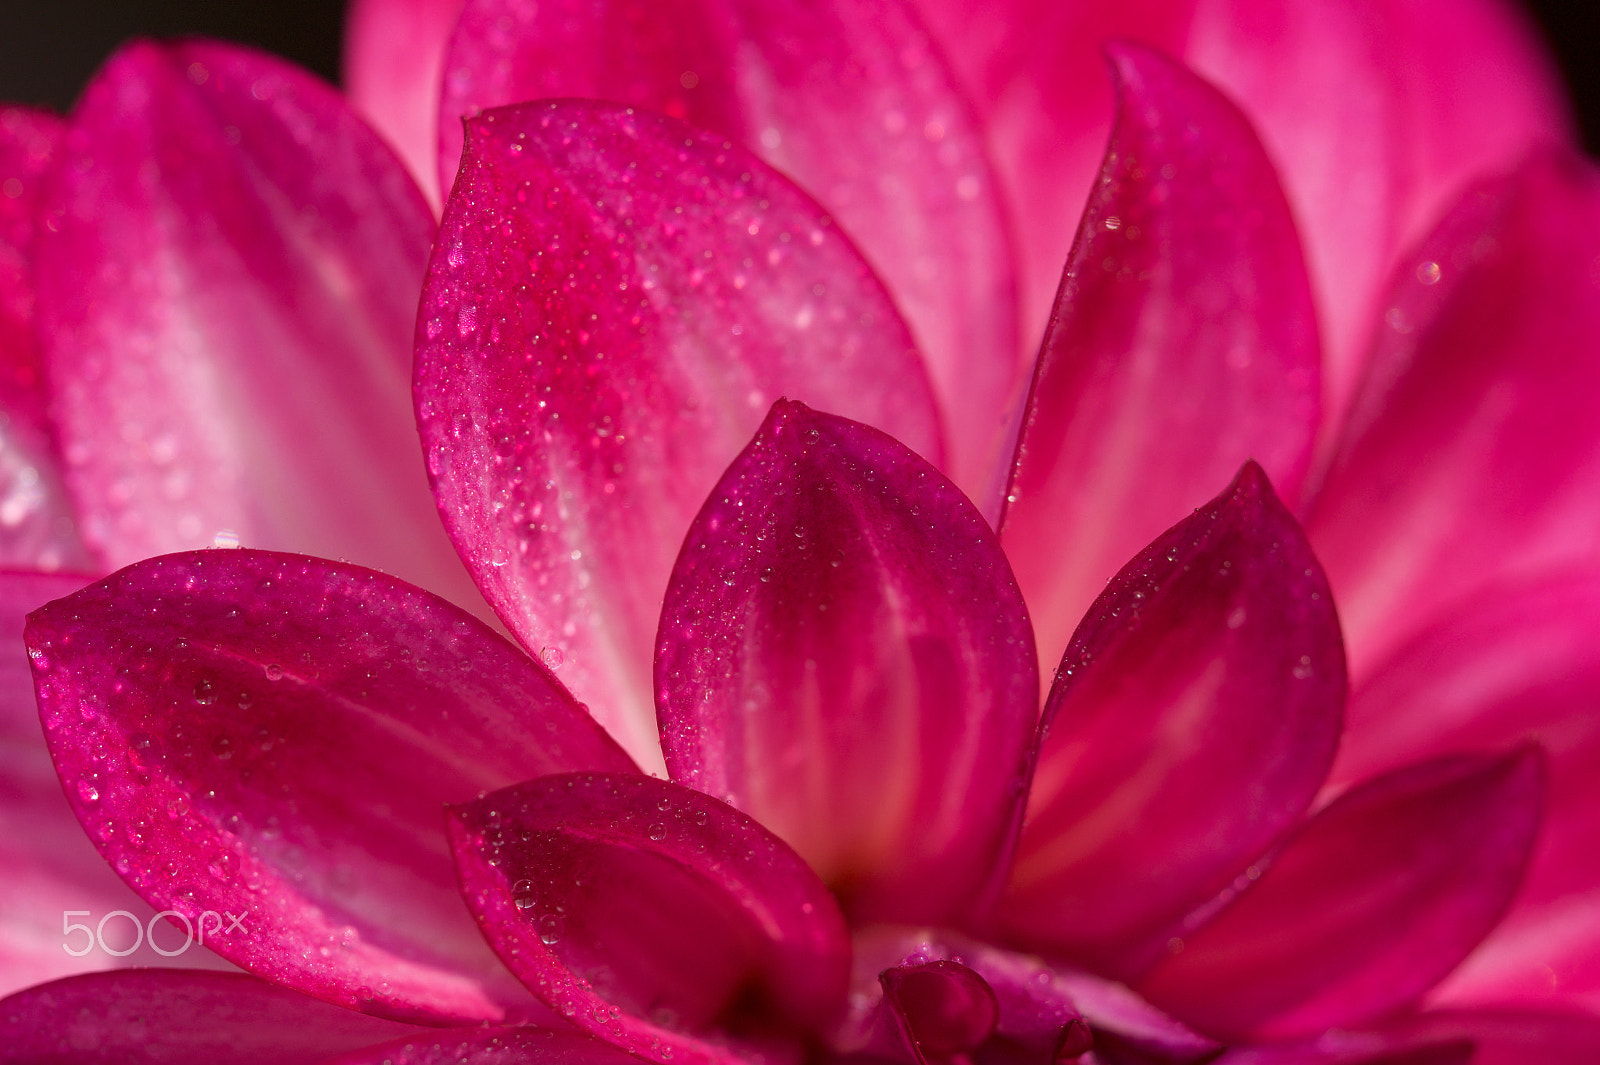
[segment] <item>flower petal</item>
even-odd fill
[[[1089,612],[1062,661],[1044,715],[1045,735],[1011,886],[998,916],[1013,938],[1039,948],[1043,943],[1113,974],[1133,974],[1154,960],[1190,910],[1228,885],[1304,812],[1330,766],[1339,734],[1346,679],[1336,617],[1325,580],[1298,527],[1253,462],[1222,495],[1162,536],[1125,567]]]
[[[980,130],[939,53],[902,0],[819,3],[802,0],[660,0],[651,4],[586,0],[469,0],[451,44],[440,112],[441,174],[448,188],[462,141],[459,118],[487,107],[543,97],[599,97],[670,114],[741,145],[812,193],[861,247],[909,322],[925,356],[950,436],[949,476],[995,518],[1002,485],[994,478],[1014,447],[1015,418],[1033,352],[1018,340],[1011,248]]]
[[[525,1027],[508,1028],[475,1028],[446,1031],[434,1029],[423,1035],[371,1047],[329,1060],[323,1065],[528,1065],[531,1061],[544,1065],[628,1065],[637,1061],[605,1042],[576,1032]]]
[[[0,1053],[8,1063],[68,1063],[75,1065],[209,1065],[220,1060],[239,1065],[311,1065],[337,1053],[424,1030],[338,1008],[244,974],[181,970],[135,970],[77,976],[27,989],[0,1002]]]
[[[941,446],[934,404],[908,334],[883,290],[848,242],[798,189],[739,149],[666,118],[592,102],[564,101],[490,111],[470,121],[468,155],[446,212],[423,298],[417,350],[416,410],[445,524],[489,600],[526,647],[564,658],[563,678],[643,763],[659,765],[647,670],[661,599],[680,538],[706,494],[775,398],[788,394],[884,427],[936,461]]]
[[[1600,790],[1593,767],[1600,762],[1600,649],[1593,635],[1600,630],[1600,573],[1560,572],[1537,580],[1490,588],[1403,647],[1364,684],[1354,700],[1334,779],[1352,780],[1416,757],[1459,751],[1495,751],[1524,740],[1538,741],[1550,757],[1549,801],[1534,857],[1512,910],[1480,948],[1434,993],[1434,999],[1459,1004],[1547,1001],[1554,996],[1600,1005],[1600,896],[1592,856],[1600,851]]]
[[[1513,164],[1528,148],[1548,140],[1576,143],[1558,74],[1521,10],[1501,0],[1380,0],[1359,4],[1309,4],[1272,0],[1141,0],[1113,5],[1044,3],[1039,0],[919,0],[918,5],[969,88],[986,123],[1019,238],[1025,326],[1042,321],[1106,140],[1113,103],[1095,60],[1107,41],[1130,38],[1179,58],[1238,102],[1254,124],[1280,172],[1301,231],[1324,330],[1326,411],[1336,416],[1360,373],[1367,338],[1394,256],[1412,242],[1468,179]]]
[[[694,520],[667,591],[656,655],[657,697],[663,747],[673,779],[728,800],[796,847],[856,917],[905,923],[957,920],[1003,869],[1021,807],[1037,716],[1037,668],[1025,607],[994,536],[976,509],[933,468],[880,431],[781,400]]]
[[[1428,1011],[1407,1019],[1396,1026],[1402,1033],[1438,1039],[1470,1039],[1477,1049],[1472,1065],[1525,1065],[1531,1061],[1543,1065],[1590,1065],[1600,1058],[1600,1019],[1591,1013],[1498,1009]]]
[[[191,41],[170,45],[137,42],[118,52],[91,84],[71,120],[38,245],[39,322],[69,477],[87,540],[115,565],[167,551],[231,542],[306,551],[383,567],[470,604],[476,598],[436,521],[426,490],[408,398],[410,340],[431,227],[428,210],[396,159],[325,84],[277,59],[228,45]]]
[[[884,969],[879,978],[884,1004],[894,1019],[904,1047],[920,1065],[956,1060],[977,1048],[994,1034],[1001,1012],[995,992],[975,971],[953,960],[939,960]]]
[[[1040,357],[1002,528],[1004,541],[1028,599],[1042,652],[1049,657],[1062,648],[1085,609],[1126,559],[1209,496],[1247,458],[1261,461],[1286,499],[1295,499],[1309,456],[1318,411],[1316,325],[1294,226],[1271,167],[1243,116],[1215,90],[1184,70],[1142,48],[1119,46],[1111,52],[1122,95],[1118,125],[1073,251]]]
[[[0,657],[0,869],[7,871],[0,879],[0,996],[42,981],[119,965],[205,965],[211,957],[207,951],[184,949],[176,935],[162,935],[155,950],[142,932],[135,940],[130,925],[148,927],[154,911],[118,878],[86,837],[65,797],[45,745],[26,652],[19,638],[25,615],[47,602],[80,589],[90,578],[58,574],[0,573],[0,635],[6,638]],[[88,913],[92,927],[118,910],[132,915],[107,921],[92,944],[85,944],[79,931],[66,936],[64,926]]]
[[[1600,174],[1576,157],[1541,153],[1507,179],[1489,182],[1468,195],[1398,273],[1385,328],[1332,468],[1311,509],[1306,526],[1338,596],[1355,672],[1362,675],[1398,642],[1474,591],[1501,580],[1600,555],[1600,272]]]
[[[1215,919],[1184,938],[1139,988],[1150,1000],[1209,1032],[1270,1038],[1294,1037],[1371,1022],[1412,1002],[1454,967],[1498,920],[1517,889],[1538,828],[1544,773],[1539,751],[1525,747],[1502,758],[1465,756],[1428,761],[1375,779],[1348,792],[1312,819],[1241,893],[1230,891],[1217,901],[1230,904]]]
[[[1304,1041],[1235,1047],[1214,1060],[1214,1065],[1470,1065],[1479,1063],[1473,1041],[1458,1037],[1432,1041],[1400,1037],[1387,1033],[1351,1032],[1335,1029]]]
[[[35,331],[35,299],[33,267],[36,222],[44,181],[64,130],[64,122],[53,114],[24,108],[0,107],[0,565],[43,569],[86,568],[93,564],[77,535],[71,507],[62,478],[60,458],[46,413],[42,363]]]
[[[1146,1003],[1126,987],[1080,970],[1049,965],[1036,956],[1019,954],[962,936],[894,926],[873,926],[856,933],[850,1016],[836,1039],[839,1049],[854,1053],[870,1048],[881,1056],[886,1047],[881,1028],[883,989],[878,973],[892,967],[922,967],[941,961],[957,962],[983,980],[993,992],[999,1008],[996,1034],[979,1048],[975,1058],[982,1065],[1039,1065],[1040,1061],[1069,1065],[1092,1044],[1098,1063],[1113,1065],[1160,1061],[1169,1065],[1199,1065],[1214,1058],[1223,1048]]]
[[[447,43],[463,6],[463,0],[352,0],[346,11],[343,82],[352,106],[389,140],[430,202],[439,205],[437,111]]]
[[[686,1062],[737,1061],[740,1043],[760,1043],[787,1030],[817,1033],[843,1008],[850,948],[842,916],[823,884],[788,847],[754,821],[709,796],[651,777],[581,774],[537,779],[451,809],[450,835],[466,899],[502,960],[549,1005],[580,1028],[646,1060]]]
[[[173,556],[142,563],[32,614],[27,632],[48,740],[71,803],[103,854],[145,899],[193,923],[224,914],[206,945],[245,968],[329,1001],[404,1020],[493,1020],[533,1005],[494,962],[461,904],[443,831],[441,806],[537,774],[587,768],[625,771],[629,761],[550,676],[481,624],[438,598],[373,572],[315,559],[242,550]]]

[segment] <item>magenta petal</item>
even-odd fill
[[[104,855],[145,899],[210,932],[206,945],[250,971],[334,1002],[403,1020],[492,1020],[533,1006],[486,949],[459,897],[444,831],[442,806],[542,773],[588,768],[626,771],[630,762],[549,675],[480,623],[438,598],[373,572],[315,559],[241,550],[173,556],[141,563],[32,614],[27,633],[47,736],[73,808]]]
[[[1498,1009],[1429,1011],[1401,1022],[1396,1029],[1412,1036],[1439,1039],[1469,1039],[1477,1049],[1472,1065],[1590,1065],[1600,1059],[1600,1018],[1591,1013]]]
[[[797,188],[741,150],[668,119],[591,102],[566,101],[497,110],[471,120],[467,160],[446,212],[423,298],[415,374],[418,418],[444,520],[486,596],[528,649],[564,660],[562,678],[642,761],[657,761],[648,668],[661,599],[682,535],[709,490],[776,398],[787,395],[881,426],[936,462],[940,451],[937,415],[917,354],[889,299],[848,241]]]
[[[975,971],[955,961],[941,960],[886,969],[880,976],[884,1002],[892,1012],[906,1047],[921,1065],[946,1061],[976,1049],[995,1032],[1001,1010],[994,991]]]
[[[792,851],[754,821],[709,796],[651,777],[585,774],[540,778],[451,809],[451,836],[465,897],[502,960],[549,1005],[581,1028],[651,1062],[734,1062],[739,1045],[795,1030],[816,1033],[844,1006],[850,945],[841,913],[824,886]]]
[[[1244,117],[1212,87],[1142,47],[1120,46],[1111,52],[1123,99],[1099,184],[1087,209],[1040,356],[1002,529],[1006,548],[1027,596],[1042,654],[1054,656],[1100,589],[1126,559],[1214,492],[1247,458],[1259,459],[1286,498],[1294,499],[1309,456],[1318,410],[1316,323],[1293,223],[1271,167]]]
[[[27,655],[19,637],[27,613],[88,583],[87,577],[18,573],[0,575],[0,670],[0,871],[0,996],[48,979],[119,965],[207,964],[208,951],[183,949],[181,932],[161,933],[154,950],[142,933],[136,941],[130,926],[136,920],[143,928],[156,913],[121,881],[84,834],[64,795],[44,742]],[[64,936],[64,921],[83,923],[86,911],[91,927],[118,909],[135,915],[108,920],[103,938],[112,953],[85,944],[82,931]],[[78,916],[63,918],[64,910],[78,911]]]
[[[88,542],[114,564],[215,542],[303,551],[383,567],[469,604],[476,598],[437,524],[418,455],[408,396],[411,334],[432,225],[428,210],[398,162],[330,87],[277,59],[228,45],[192,41],[168,46],[136,42],[115,55],[87,89],[72,119],[38,244],[39,322],[69,476]]]
[[[584,0],[470,0],[451,44],[440,112],[441,173],[448,189],[462,141],[460,117],[486,107],[545,97],[597,97],[670,114],[743,146],[808,190],[855,240],[892,293],[924,352],[950,435],[950,477],[995,517],[1001,485],[991,482],[1014,446],[1014,413],[1031,361],[1018,339],[1010,246],[980,130],[938,52],[901,0],[658,0],[649,4]]]
[[[72,509],[63,484],[60,459],[46,413],[42,360],[35,331],[34,249],[36,221],[46,176],[65,128],[62,120],[49,112],[0,106],[0,565],[50,570],[89,567],[93,564],[77,535]]]
[[[1361,687],[1353,701],[1335,780],[1351,780],[1415,757],[1454,751],[1494,751],[1526,739],[1540,742],[1550,758],[1549,802],[1532,863],[1512,910],[1468,960],[1435,992],[1435,998],[1457,1003],[1541,1002],[1556,996],[1600,1006],[1600,891],[1593,857],[1600,850],[1600,784],[1593,769],[1600,761],[1600,643],[1600,574],[1561,572],[1536,581],[1491,588],[1404,646]]]
[[[1008,188],[1023,264],[1022,285],[1027,324],[1042,320],[1105,141],[1112,101],[1095,62],[1105,41],[1128,37],[1164,49],[1224,90],[1250,116],[1279,171],[1302,233],[1325,336],[1324,384],[1329,412],[1338,412],[1353,386],[1392,259],[1469,179],[1514,164],[1529,148],[1549,140],[1575,144],[1558,76],[1520,10],[1502,0],[1373,0],[1363,3],[1302,3],[1261,0],[1133,0],[1116,4],[1050,3],[1028,0],[918,0],[922,9],[986,119],[997,168]]]
[[[852,917],[908,922],[961,920],[964,907],[1003,870],[1027,779],[1037,712],[1037,668],[1025,607],[995,537],[973,505],[931,466],[879,431],[781,400],[694,520],[667,590],[656,654],[657,697],[663,746],[672,778],[730,801],[792,844],[843,900]]]
[[[1161,1062],[1170,1065],[1199,1065],[1214,1058],[1222,1047],[1146,1003],[1126,987],[1079,970],[1048,965],[1036,956],[1015,953],[961,936],[879,925],[856,935],[850,1016],[837,1039],[841,1049],[883,1055],[905,1045],[896,1030],[893,1041],[885,1040],[882,969],[923,968],[939,962],[953,962],[979,977],[991,991],[999,1009],[995,1032],[977,1050],[973,1059],[981,1065],[1073,1065],[1075,1057],[1093,1048],[1101,1065]],[[902,1048],[898,1057],[910,1058]]]
[[[1348,792],[1316,816],[1262,869],[1218,901],[1230,903],[1214,920],[1172,945],[1174,951],[1141,984],[1141,991],[1154,1002],[1210,1032],[1281,1039],[1370,1022],[1407,1006],[1458,964],[1498,920],[1518,888],[1538,828],[1544,773],[1540,752],[1526,746],[1502,758],[1463,756],[1429,761],[1382,776]]]
[[[1511,177],[1480,186],[1463,201],[1398,273],[1386,322],[1332,467],[1306,524],[1338,595],[1355,671],[1360,675],[1403,639],[1461,598],[1499,581],[1600,554],[1600,295],[1600,175],[1576,156],[1538,154]]]
[[[1209,1065],[1470,1065],[1481,1065],[1473,1041],[1460,1037],[1431,1040],[1396,1036],[1388,1033],[1351,1032],[1335,1029],[1305,1041],[1238,1047],[1216,1058]]]
[[[350,102],[393,146],[431,202],[438,204],[438,136],[436,119],[446,45],[463,5],[463,0],[352,0],[346,11],[343,81]]]
[[[1012,883],[999,917],[1013,938],[1036,947],[1044,943],[1114,973],[1132,974],[1154,960],[1189,911],[1227,886],[1304,811],[1327,772],[1339,734],[1346,681],[1337,620],[1325,580],[1296,522],[1274,495],[1260,468],[1251,463],[1224,494],[1163,535],[1123,569],[1092,607],[1062,661],[1045,710],[1045,734]]]
[[[337,1053],[422,1030],[339,1008],[244,974],[180,970],[131,970],[84,975],[30,988],[0,1002],[0,1059],[14,1063],[92,1065],[210,1065],[221,1060],[236,1065],[311,1065]]]
[[[507,1028],[476,1028],[429,1032],[356,1051],[328,1061],[322,1065],[530,1065],[636,1065],[637,1060],[605,1042],[577,1032],[526,1027]]]

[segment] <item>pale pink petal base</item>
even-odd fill
[[[1027,597],[1043,657],[1053,660],[1106,580],[1143,546],[1211,496],[1249,458],[1259,461],[1283,497],[1294,503],[1307,466],[1319,412],[1316,322],[1295,228],[1275,174],[1243,116],[1209,85],[1152,51],[1121,45],[1111,53],[1121,95],[1116,129],[1058,293],[1055,314],[1040,353],[1001,533]]]
[[[91,83],[69,121],[37,246],[38,316],[55,418],[85,539],[114,566],[168,551],[232,544],[306,552],[384,568],[471,607],[479,600],[439,529],[422,468],[409,399],[410,358],[418,291],[434,226],[429,211],[401,164],[328,85],[279,59],[231,45],[191,40],[169,45],[138,41],[117,52]]]

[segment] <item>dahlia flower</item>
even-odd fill
[[[1,1060],[485,1061],[1287,1063],[1590,1061],[1599,1045],[1593,765],[1600,327],[1600,183],[1570,147],[1547,77],[1503,10],[1479,2],[1296,12],[1237,2],[1140,13],[1135,42],[1108,44],[1117,116],[1097,179],[1080,174],[1084,146],[1105,135],[1083,55],[1116,21],[1070,7],[1057,34],[1010,8],[970,33],[940,4],[626,6],[369,0],[354,13],[353,92],[443,195],[438,223],[398,159],[332,91],[272,58],[210,42],[131,45],[108,63],[69,119],[6,111],[1,312],[7,351],[6,609],[26,622],[39,717],[70,816],[38,783],[44,751],[20,729],[21,654],[7,677],[7,979],[55,976],[54,910],[195,930],[240,972],[129,969],[36,984],[0,1002]],[[439,71],[438,168],[415,134],[433,124],[402,75]],[[1035,359],[1045,291],[1048,254],[1067,264]],[[1447,106],[1462,85],[1494,88],[1470,123]],[[64,815],[80,825],[103,865],[50,835]],[[1407,61],[1374,57],[1374,25],[1391,30]],[[1454,36],[1427,44],[1418,28],[1438,6]],[[376,34],[401,12],[414,34]]]

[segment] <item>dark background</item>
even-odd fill
[[[200,33],[250,43],[298,60],[333,81],[337,78],[343,5],[339,0],[259,0],[224,3],[219,0],[0,0],[0,100],[50,105],[64,111],[95,67],[117,44],[131,36]],[[1600,5],[1590,0],[1525,0],[1563,65],[1578,108],[1590,154],[1600,155]]]

